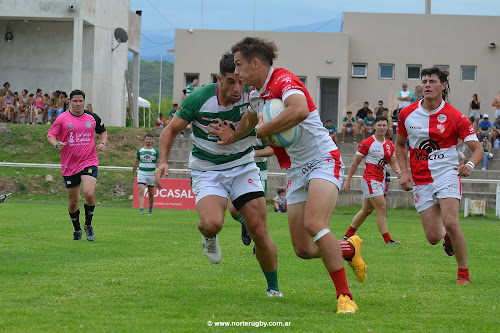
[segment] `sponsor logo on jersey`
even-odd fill
[[[415,160],[420,161],[424,161],[441,159],[445,158],[443,153],[432,154],[432,153],[435,149],[436,151],[440,150],[440,146],[439,143],[431,139],[427,139],[427,140],[422,141],[418,148],[421,152],[417,151],[415,155]]]
[[[71,123],[69,123],[68,125],[67,123],[67,128],[68,130],[72,130],[74,127],[75,126]]]
[[[445,131],[446,127],[444,124],[439,124],[438,123],[437,128],[440,132],[441,133],[443,133]]]
[[[91,122],[86,122],[86,126],[87,128],[91,128]]]
[[[384,170],[385,167],[387,163],[387,160],[385,158],[381,158],[383,159],[380,159],[374,167],[376,170],[381,171],[379,170]]]
[[[248,179],[248,183],[252,183],[253,181],[253,179]]]
[[[447,118],[445,114],[439,114],[437,118],[438,122],[442,123],[446,122]]]
[[[421,127],[417,126],[409,126],[410,129],[418,129],[416,130],[423,129]]]

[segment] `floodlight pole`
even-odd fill
[[[159,113],[161,113],[161,93],[162,77],[162,62],[163,56],[161,56],[160,73],[159,91]]]

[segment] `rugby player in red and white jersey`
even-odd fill
[[[75,230],[73,234],[73,240],[81,240],[82,234],[79,219],[80,212],[79,205],[80,186],[82,183],[85,200],[84,205],[85,213],[85,229],[87,241],[95,241],[95,234],[91,224],[95,207],[95,191],[99,161],[95,150],[106,151],[107,133],[105,126],[98,115],[84,109],[85,101],[85,93],[80,90],[73,90],[70,95],[71,109],[59,115],[47,134],[47,141],[61,153],[61,168],[69,199],[68,211]],[[95,147],[95,133],[99,134],[99,145]]]
[[[406,191],[413,189],[415,206],[420,215],[424,231],[430,244],[437,244],[442,238],[445,251],[450,256],[455,255],[458,265],[457,284],[466,284],[470,282],[467,260],[467,249],[465,237],[460,227],[458,214],[461,196],[461,186],[460,177],[466,177],[470,175],[475,165],[481,162],[483,153],[473,128],[465,116],[445,101],[448,90],[448,73],[437,67],[423,69],[421,75],[424,98],[404,108],[398,117],[397,138],[395,150],[397,160],[401,168],[401,188]],[[457,155],[456,145],[459,138],[473,151],[471,159],[466,164],[457,165]],[[408,169],[406,144],[409,140],[411,175]]]
[[[259,123],[257,130],[258,136],[265,140],[271,134],[279,132],[298,125],[298,140],[287,148],[272,147],[282,168],[287,168],[287,191],[289,228],[296,255],[304,259],[321,258],[336,288],[338,313],[354,313],[358,309],[352,298],[342,261],[343,255],[351,266],[360,282],[364,281],[366,274],[366,266],[360,256],[362,240],[356,236],[339,243],[329,228],[329,220],[334,210],[340,186],[342,182],[344,166],[338,149],[329,136],[320,119],[319,114],[306,88],[298,78],[286,69],[272,67],[273,61],[277,56],[277,47],[273,42],[259,38],[247,37],[232,46],[236,68],[235,72],[243,81],[245,85],[255,86],[250,95],[250,107],[243,117],[240,126],[234,131],[227,125],[221,122],[217,125],[212,124],[213,132],[221,137],[220,144],[228,144],[237,140],[253,130],[258,122],[258,116],[267,100],[280,97],[286,107],[279,116],[267,123]]]
[[[360,143],[354,160],[351,166],[346,180],[344,184],[344,192],[348,193],[350,189],[350,182],[359,165],[364,158],[365,160],[365,169],[362,180],[362,190],[364,197],[362,208],[354,217],[349,228],[343,238],[346,239],[353,236],[365,220],[375,209],[377,214],[377,226],[386,244],[400,244],[400,242],[392,239],[388,231],[386,215],[386,201],[384,196],[386,165],[389,164],[394,172],[400,177],[401,172],[396,160],[394,152],[394,147],[391,141],[385,138],[389,126],[387,118],[383,116],[378,116],[375,121],[374,125],[375,133],[365,140]]]

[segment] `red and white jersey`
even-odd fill
[[[313,101],[301,80],[288,70],[281,68],[271,68],[269,72],[265,83],[261,90],[253,89],[250,93],[250,111],[259,114],[262,112],[265,102],[271,99],[279,98],[283,101],[292,94],[300,94],[306,97],[309,110],[309,116],[297,125],[298,129],[298,136],[296,141],[290,146],[286,148],[282,148],[271,145],[280,164],[281,168],[288,168],[301,166],[318,157],[332,152],[338,149],[321,122],[318,111],[315,106]],[[339,158],[341,164],[340,154],[338,154]]]
[[[368,181],[375,180],[382,183],[385,181],[385,176],[386,166],[389,162],[390,158],[395,155],[394,146],[391,141],[384,138],[384,142],[378,141],[373,134],[368,138],[359,144],[356,154],[365,157],[365,172],[364,170],[363,178]]]
[[[456,146],[458,138],[465,142],[470,141],[478,141],[475,132],[468,119],[459,111],[454,108],[448,103],[443,101],[437,109],[429,112],[421,107],[422,100],[421,100],[404,108],[400,113],[398,119],[397,133],[408,138],[410,149],[410,164],[412,176],[416,185],[423,185],[431,183],[447,174],[457,174],[457,171],[453,168],[458,166],[458,157]]]

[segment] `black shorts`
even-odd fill
[[[81,176],[84,175],[91,176],[97,179],[98,174],[98,170],[97,166],[88,166],[78,173],[70,176],[63,176],[66,188],[72,188],[77,186],[80,185],[81,181]]]

